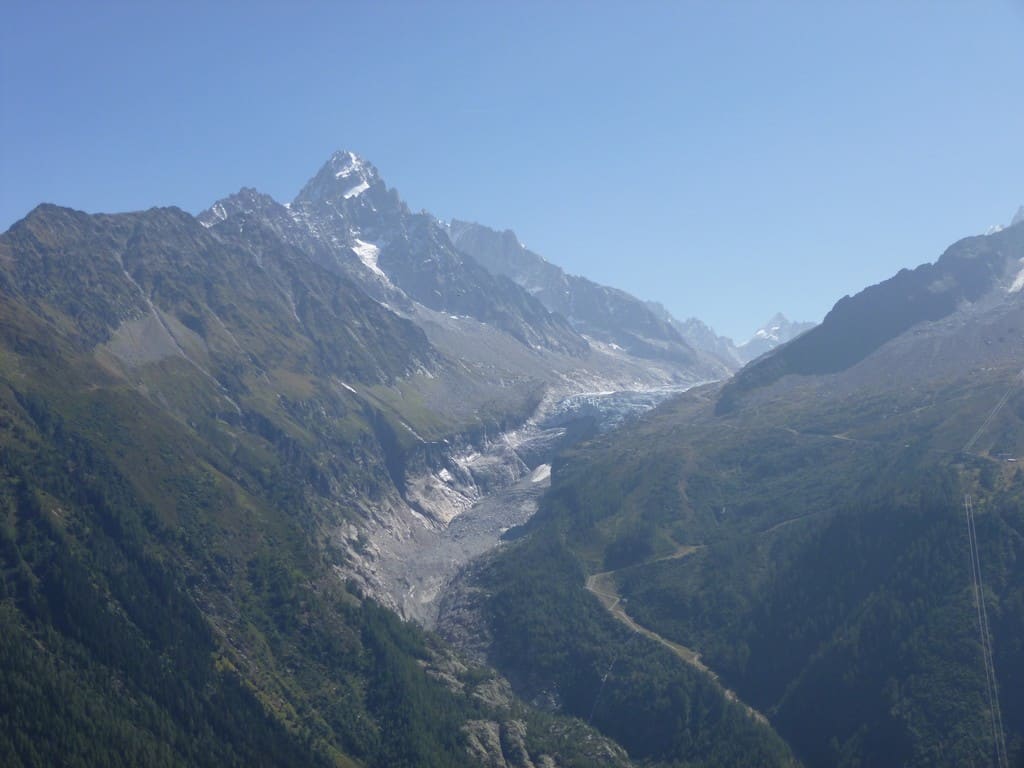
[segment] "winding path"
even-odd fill
[[[639,624],[626,612],[614,578],[615,570],[592,574],[586,581],[586,589],[596,596],[603,606],[612,616],[632,630],[664,646],[682,660],[710,678],[727,699],[742,706],[751,717],[767,726],[768,720],[762,713],[742,701],[736,693],[722,684],[717,674],[703,663],[697,651],[667,639],[650,629]],[[685,545],[672,554],[651,560],[642,565],[648,565],[658,562],[685,557],[703,548],[699,546]]]

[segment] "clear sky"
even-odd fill
[[[837,2],[230,2],[76,2],[5,3],[0,39],[0,230],[44,200],[90,211],[119,211],[174,204],[194,213],[246,184],[287,202],[337,147],[355,150],[373,162],[413,208],[515,230],[526,245],[569,270],[663,303],[680,317],[699,316],[721,332],[743,339],[777,309],[796,319],[820,319],[837,299],[906,267],[935,259],[952,241],[1007,221],[1024,201],[1024,0]]]

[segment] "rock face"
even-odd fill
[[[437,651],[421,663],[427,674],[447,687],[452,693],[471,699],[486,717],[466,721],[460,729],[465,740],[465,748],[473,765],[501,768],[556,768],[577,764],[581,757],[587,764],[607,766],[611,768],[629,768],[633,765],[625,751],[614,742],[580,721],[548,715],[540,717],[516,697],[508,680],[484,666],[484,662],[471,659],[472,668],[450,651]],[[569,743],[574,757],[567,758],[565,748]]]
[[[505,723],[499,723],[492,721],[470,721],[463,729],[467,737],[467,748],[471,756],[482,765],[494,768],[536,768],[536,764],[531,760],[524,743],[526,727],[522,721],[512,720]],[[543,756],[544,764],[554,765],[553,760],[548,756]]]

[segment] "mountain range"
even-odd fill
[[[247,187],[194,216],[173,207],[107,216],[42,204],[0,236],[0,758],[4,765],[629,766],[956,765],[985,757],[986,690],[962,548],[963,496],[973,497],[1009,753],[1020,754],[1024,731],[1022,488],[1016,461],[1024,445],[1020,391],[1024,222],[953,245],[940,259],[839,301],[819,327],[775,318],[739,347],[699,322],[566,272],[524,247],[513,233],[412,212],[363,157],[336,152],[287,205]]]
[[[572,326],[589,339],[643,357],[674,360],[691,365],[698,359],[725,374],[813,327],[814,323],[793,323],[780,313],[775,315],[747,341],[738,345],[730,339],[718,335],[696,317],[680,321],[661,305],[654,302],[643,302],[621,290],[597,284],[584,277],[571,275],[525,247],[511,230],[499,232],[484,226],[455,219],[447,227],[454,244],[495,274],[507,276],[541,301],[548,310],[567,318]]]
[[[489,272],[453,246],[445,227],[427,214],[412,214],[365,160],[337,152],[288,206],[247,188],[194,217],[174,207],[104,216],[42,204],[0,236],[0,496],[3,500],[0,677],[5,720],[0,751],[4,765],[191,765],[268,762],[285,765],[628,764],[624,751],[580,722],[530,707],[490,668],[463,663],[435,639],[399,621],[388,608],[418,610],[402,555],[493,491],[529,479],[561,444],[581,439],[607,411],[571,397],[634,388],[649,390],[643,408],[688,385],[722,375],[721,366],[678,344],[679,355],[653,359],[595,345],[510,279]],[[518,429],[539,433],[531,449],[509,447],[507,435]]]

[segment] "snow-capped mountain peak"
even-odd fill
[[[744,362],[752,360],[779,345],[789,341],[814,326],[814,323],[790,321],[783,313],[776,313],[760,328],[753,335],[748,341],[738,346],[738,351]]]
[[[297,199],[309,201],[349,200],[359,197],[377,183],[382,183],[375,167],[356,153],[348,150],[335,151],[318,173],[300,193]]]
[[[342,192],[342,198],[349,199],[358,196],[367,190],[372,182],[377,178],[376,169],[352,151],[343,150],[334,153],[327,164],[333,172],[334,178],[346,184],[346,190]]]
[[[366,168],[367,164],[363,159],[353,152],[346,150],[341,150],[334,152],[327,164],[335,171],[335,178],[345,178],[351,175],[358,173]]]
[[[754,333],[753,339],[763,339],[773,341],[778,344],[781,340],[781,336],[793,325],[782,313],[776,313],[766,324]]]

